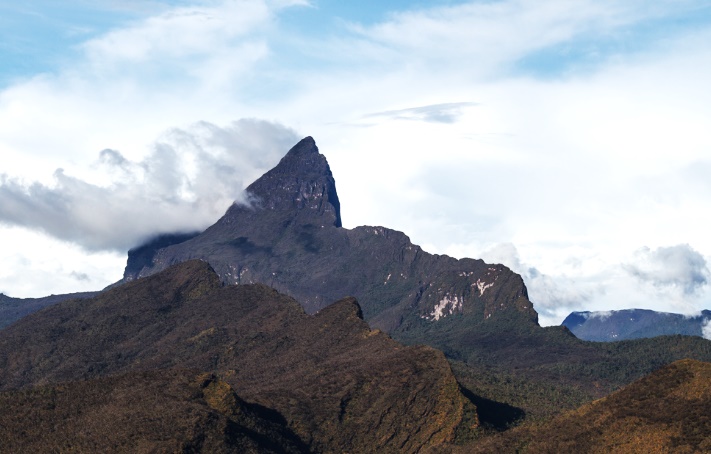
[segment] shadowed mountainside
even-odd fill
[[[344,299],[309,317],[294,300],[263,285],[223,286],[215,272],[205,262],[189,261],[149,277],[110,289],[89,300],[64,302],[28,316],[0,332],[0,388],[7,390],[79,380],[87,380],[133,371],[173,368],[186,368],[215,373],[246,400],[280,412],[290,428],[311,450],[321,452],[414,451],[454,439],[457,429],[477,426],[474,404],[463,396],[443,354],[429,347],[404,347],[377,330],[371,330],[361,317],[360,308],[353,298]]]
[[[454,448],[453,452],[472,453],[476,452],[564,453],[676,453],[711,452],[711,364],[690,360],[682,360],[666,366],[603,399],[598,400],[573,411],[565,413],[544,424],[517,428],[497,437],[464,447]]]

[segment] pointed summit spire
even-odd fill
[[[289,150],[289,152],[282,159],[292,158],[296,156],[296,155],[307,154],[309,153],[318,155],[319,151],[314,139],[310,135],[301,140]]]
[[[328,217],[330,222],[337,227],[341,227],[340,206],[334,180],[326,158],[319,151],[313,138],[308,136],[295,145],[281,160],[279,164],[249,186],[246,191],[253,196],[258,207],[274,210],[306,210],[319,215]]]

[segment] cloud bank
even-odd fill
[[[546,325],[552,320],[560,318],[563,312],[563,317],[572,311],[586,308],[586,307],[601,289],[599,284],[593,287],[583,282],[578,282],[563,275],[553,276],[541,273],[537,268],[522,263],[518,251],[512,243],[501,243],[488,250],[483,252],[482,257],[485,261],[504,264],[522,276],[529,292],[529,296],[541,318],[541,322]]]
[[[131,161],[116,150],[104,149],[93,164],[95,183],[67,175],[61,168],[54,172],[54,184],[50,186],[40,183],[24,184],[5,175],[0,177],[0,222],[42,231],[53,237],[74,243],[88,250],[109,250],[124,251],[159,233],[200,230],[215,222],[234,200],[240,201],[243,189],[254,179],[274,165],[299,138],[294,131],[278,124],[256,119],[241,119],[224,128],[204,121],[185,129],[174,129],[164,134],[141,161]]]
[[[669,290],[684,295],[694,295],[700,293],[707,284],[711,275],[705,258],[687,244],[668,247],[662,247],[652,250],[646,247],[638,251],[635,255],[635,262],[622,265],[624,269],[642,282],[649,284],[661,290]]]
[[[617,310],[638,308],[675,313],[694,317],[699,315],[699,307],[707,306],[711,297],[711,290],[708,285],[710,273],[704,256],[687,244],[651,249],[646,247],[638,250],[621,263],[613,263],[608,260],[601,261],[598,256],[581,254],[571,258],[568,253],[558,267],[544,272],[522,261],[519,250],[511,243],[498,244],[478,255],[490,262],[503,263],[522,276],[529,291],[529,296],[540,316],[540,322],[544,325],[559,324],[571,311],[591,311],[590,316],[606,317]]]

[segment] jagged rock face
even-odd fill
[[[341,228],[340,208],[333,177],[324,156],[320,154],[312,138],[308,137],[292,148],[279,164],[247,188],[247,192],[254,201],[251,206],[234,204],[217,223],[195,238],[157,250],[151,266],[127,269],[125,280],[146,276],[183,261],[196,258],[208,261],[227,284],[238,284],[262,282],[299,300],[308,313],[313,313],[345,295],[357,296],[367,321],[373,326],[390,332],[415,329],[453,317],[465,316],[468,323],[485,321],[503,315],[520,319],[522,323],[536,324],[537,317],[520,276],[501,265],[488,265],[481,261],[428,254],[402,233],[387,228],[366,226],[349,229]]]
[[[267,210],[304,214],[322,218],[320,222],[328,222],[337,227],[341,227],[340,205],[336,191],[334,179],[325,157],[319,151],[312,137],[306,137],[293,147],[282,159],[278,165],[249,186],[246,191],[256,207]],[[223,221],[234,219],[239,223],[240,209],[239,205],[234,205],[227,213]]]
[[[344,299],[309,317],[296,301],[263,285],[223,286],[217,274],[204,262],[192,260],[175,266],[158,274],[110,289],[90,300],[66,302],[35,313],[0,332],[0,390],[110,376],[140,370],[187,368],[218,374],[242,399],[274,409],[286,419],[289,428],[314,452],[415,452],[453,439],[457,429],[474,406],[462,394],[443,353],[426,346],[405,347],[378,330],[371,330],[360,317],[361,309],[353,298]],[[468,425],[476,424],[476,416],[468,418]]]

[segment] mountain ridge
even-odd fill
[[[96,291],[94,292],[81,292],[48,296],[39,298],[16,298],[0,293],[0,330],[6,327],[25,316],[44,308],[58,303],[64,301],[74,299],[84,299],[92,297],[100,293]]]
[[[642,309],[623,309],[625,310],[602,311],[593,312],[587,311],[571,312],[561,324],[572,331],[578,338],[591,341],[604,342],[635,339],[678,334],[704,337],[704,328],[711,318],[711,311],[707,310],[702,311],[699,315],[693,316]]]
[[[354,298],[341,299],[315,315],[307,315],[296,301],[262,284],[225,286],[208,263],[193,259],[153,275],[108,290],[89,300],[64,302],[33,313],[0,332],[0,390],[7,391],[80,380],[92,380],[145,370],[192,369],[215,374],[232,387],[243,400],[273,409],[283,416],[288,426],[310,449],[318,452],[415,451],[454,439],[460,425],[477,426],[475,406],[462,394],[444,354],[428,346],[403,346],[380,331],[372,330],[360,316],[359,306]]]
[[[484,320],[501,311],[519,313],[523,321],[537,324],[537,315],[527,296],[527,291],[521,278],[503,265],[486,265],[482,260],[458,259],[426,253],[403,233],[382,227],[363,226],[350,229],[341,228],[340,207],[333,177],[327,162],[311,137],[307,137],[292,148],[277,166],[249,186],[246,191],[253,204],[233,204],[217,222],[196,237],[157,250],[152,265],[125,270],[124,281],[144,277],[181,261],[196,258],[209,261],[226,284],[263,282],[297,299],[309,314],[346,295],[357,296],[365,317],[372,326],[392,332],[405,324],[416,324],[418,318],[432,322],[457,314]]]

